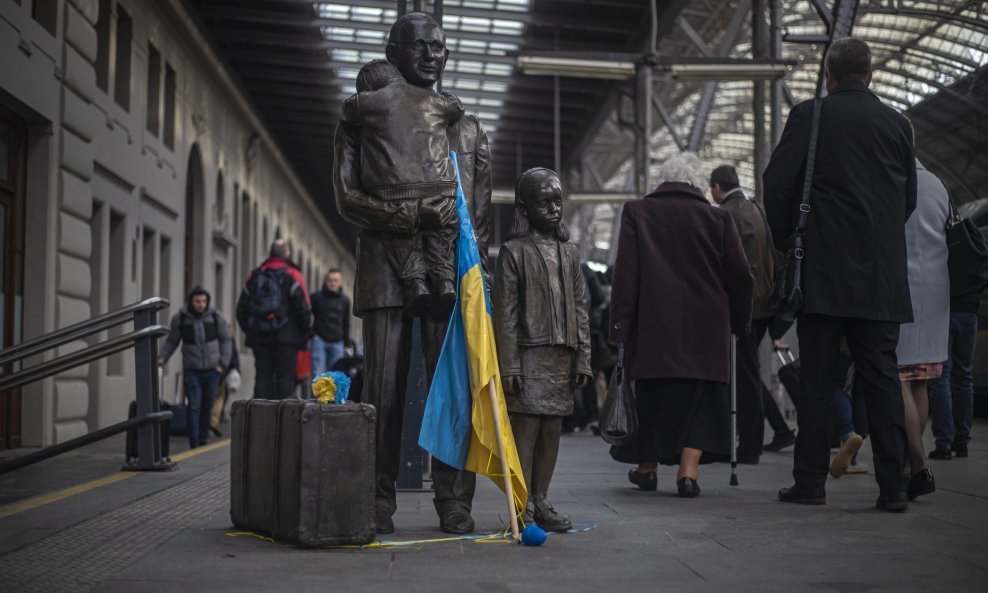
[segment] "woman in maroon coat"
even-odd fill
[[[612,449],[612,456],[619,461],[639,464],[629,472],[629,479],[643,490],[655,490],[657,465],[679,465],[677,487],[680,497],[698,496],[698,464],[729,459],[730,449],[730,417],[728,387],[730,375],[730,334],[744,335],[750,322],[752,302],[752,279],[749,266],[730,213],[707,202],[701,189],[706,182],[701,159],[687,152],[673,157],[664,163],[659,173],[660,185],[643,199],[627,202],[623,208],[611,299],[610,336],[613,342],[625,345],[628,378],[635,380],[639,420],[638,443]]]

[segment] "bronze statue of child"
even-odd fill
[[[561,222],[562,192],[558,175],[549,169],[535,168],[522,173],[516,183],[514,220],[498,256],[493,288],[494,324],[500,370],[512,429],[530,497],[523,519],[528,525],[533,521],[547,531],[567,531],[573,524],[556,512],[546,497],[557,458],[563,417],[573,412],[573,389],[582,388],[591,378],[587,291],[577,247],[568,241],[568,231]]]
[[[456,178],[449,152],[447,128],[461,119],[464,113],[462,103],[454,96],[407,84],[395,66],[385,60],[371,60],[359,71],[356,83],[358,93],[343,102],[342,120],[360,128],[360,172],[362,185],[370,195],[382,200],[414,200],[455,199]],[[453,251],[458,228],[455,224],[449,227],[421,230],[413,235],[395,233],[385,234],[383,242],[388,262],[402,282],[406,316],[421,316],[433,300],[426,284],[427,277],[434,290],[440,311],[448,310],[455,300],[455,259]]]

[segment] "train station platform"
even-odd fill
[[[874,509],[877,488],[871,473],[829,481],[827,506],[811,507],[775,502],[777,488],[789,485],[792,452],[766,453],[759,465],[739,467],[740,486],[729,486],[729,464],[701,467],[699,499],[681,499],[675,496],[674,468],[660,469],[659,492],[640,492],[626,481],[627,467],[610,461],[605,443],[585,432],[565,437],[550,495],[558,510],[572,517],[577,531],[550,535],[544,547],[530,548],[501,541],[449,540],[438,529],[430,492],[400,492],[395,532],[382,540],[417,544],[354,549],[298,549],[235,532],[229,521],[229,441],[174,455],[179,469],[160,473],[121,473],[123,443],[111,440],[0,477],[0,589],[3,593],[52,592],[208,592],[445,591],[742,592],[984,592],[988,584],[988,463],[988,422],[978,419],[969,458],[931,462],[939,490],[911,505],[907,514],[890,514]],[[473,509],[479,534],[504,528],[503,498],[489,481],[480,479]],[[871,465],[867,440],[862,461]],[[182,447],[183,439],[173,438],[172,447]]]

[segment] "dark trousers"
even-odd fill
[[[530,498],[533,502],[545,500],[557,460],[563,417],[538,414],[527,414],[510,412],[509,417],[525,481],[530,493]]]
[[[833,420],[833,386],[838,367],[841,339],[846,337],[856,372],[856,386],[865,397],[873,450],[875,475],[882,493],[888,495],[901,492],[903,488],[901,477],[905,453],[904,407],[898,376],[896,349],[899,333],[899,323],[806,314],[798,318],[797,330],[802,364],[797,416],[798,430],[795,447],[793,475],[798,488],[821,488],[825,486],[830,461],[828,436]]]
[[[187,408],[187,431],[191,448],[207,444],[213,405],[221,375],[218,370],[186,370],[183,374],[184,385],[188,403]]]
[[[757,458],[762,453],[765,418],[758,354],[758,347],[766,332],[771,319],[753,320],[750,332],[738,340],[736,350],[738,446],[738,458]]]
[[[362,401],[374,406],[377,411],[376,482],[375,503],[393,514],[396,508],[396,482],[399,470],[401,437],[407,378],[410,362],[412,321],[403,317],[402,307],[377,309],[363,313],[364,365],[364,384],[362,390]],[[432,463],[432,475],[437,512],[442,516],[455,508],[470,512],[475,486],[475,476],[472,472],[460,471],[434,459]],[[445,333],[447,322],[422,317],[423,352],[430,384]]]
[[[376,470],[375,504],[393,514],[396,508],[396,493],[395,486],[399,470],[402,424],[410,354],[412,321],[404,318],[400,307],[372,310],[363,314],[364,365],[364,384],[362,392],[362,401],[375,407],[377,411],[376,438]]]
[[[848,358],[841,356],[838,363],[838,370],[834,385],[834,436],[841,441],[852,433],[856,433],[863,437],[868,437],[867,410],[867,405],[861,389],[857,387],[852,387],[850,394],[845,387],[851,362]]]
[[[292,397],[296,380],[295,373],[299,347],[290,345],[270,344],[261,344],[252,347],[255,359],[255,371],[254,398],[278,400]]]
[[[970,435],[973,417],[973,399],[974,395],[973,370],[978,318],[976,313],[966,312],[959,312],[950,314],[950,327],[948,357],[941,376],[929,383],[930,416],[937,449],[947,450],[956,445],[967,446],[971,439]]]

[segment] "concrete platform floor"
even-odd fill
[[[184,592],[467,591],[551,591],[816,592],[861,593],[875,591],[988,592],[988,448],[979,437],[988,434],[988,423],[980,420],[969,458],[931,462],[939,491],[913,504],[906,514],[894,515],[874,510],[877,489],[872,474],[848,476],[828,483],[828,505],[817,508],[775,502],[777,488],[790,485],[791,450],[763,455],[761,465],[739,467],[740,487],[729,487],[729,464],[701,467],[701,497],[690,500],[675,497],[674,467],[661,469],[658,493],[639,492],[626,481],[627,466],[610,461],[605,443],[585,433],[564,437],[551,496],[558,510],[593,530],[551,536],[541,549],[500,542],[457,541],[419,544],[413,548],[349,550],[329,549],[301,550],[252,538],[230,536],[227,445],[182,459],[176,472],[134,475],[116,473],[123,456],[112,442],[0,477],[0,557],[0,591]],[[441,538],[429,493],[400,493],[394,540]],[[503,497],[488,481],[480,479],[473,513],[480,531],[500,530],[504,524]],[[871,465],[867,441],[863,461]],[[64,491],[85,481],[89,486]]]

